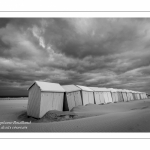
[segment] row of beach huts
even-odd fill
[[[135,100],[146,99],[147,97],[146,93],[142,92],[134,91],[123,89],[104,88],[94,87],[90,87],[78,85],[61,85],[57,83],[43,82],[39,81],[35,81],[28,89],[29,94],[28,96],[28,100],[27,115],[36,118],[40,118],[44,116],[48,111],[52,110],[65,111],[69,111],[73,108],[77,106],[91,104],[104,104],[122,102],[126,102]]]

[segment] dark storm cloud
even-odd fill
[[[1,18],[0,25],[0,70],[1,68],[0,77],[0,88],[4,95],[18,94],[18,92],[27,94],[26,90],[34,80],[40,80],[53,82],[57,82],[61,84],[77,84],[91,86],[123,88],[149,92],[150,64],[149,58],[150,56],[150,46],[149,42],[150,38],[150,32],[149,28],[150,24],[150,20],[145,18],[141,19],[137,18],[104,18],[106,19],[98,18],[5,18]]]
[[[134,21],[133,25],[132,25],[130,20],[126,19],[125,20],[127,21],[121,20],[121,21],[117,19],[116,20],[110,19],[82,19],[78,18],[80,19],[60,19],[58,25],[56,20],[50,21],[50,25],[51,26],[47,27],[47,31],[44,36],[46,37],[46,41],[49,43],[50,41],[53,45],[54,43],[55,48],[63,53],[65,53],[65,55],[70,56],[77,58],[83,58],[87,56],[95,56],[108,55],[121,52],[123,50],[121,47],[123,43],[133,40],[133,39],[138,37],[137,32],[137,26],[133,26],[137,23]]]

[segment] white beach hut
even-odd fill
[[[141,93],[141,98],[143,99],[147,98],[145,96],[145,93]]]
[[[128,90],[130,97],[130,101],[134,100],[133,93],[131,90]]]
[[[141,93],[137,92],[137,97],[139,101],[141,99],[140,94]]]
[[[94,104],[95,103],[94,100],[93,90],[88,87],[79,85],[75,85],[81,89],[82,105],[83,103],[83,105],[90,104]]]
[[[63,110],[65,111],[69,111],[70,110],[74,107],[77,106],[82,105],[81,92],[80,93],[81,89],[80,88],[74,85],[65,85],[61,86],[63,87],[65,91],[64,102]]]
[[[142,92],[140,93],[141,99],[146,99],[147,97],[146,93],[144,92]]]
[[[142,98],[140,96],[140,95],[139,91],[136,92],[137,94],[138,99]]]
[[[136,91],[132,91],[133,96],[134,100],[138,100],[137,92]]]
[[[131,96],[130,91],[125,89],[125,91],[127,94],[127,101],[131,101],[132,100]]]
[[[144,98],[147,99],[148,98],[146,93],[144,93]]]
[[[122,90],[120,89],[116,89],[117,91],[118,96],[118,100],[119,102],[123,102],[124,101],[123,96]]]
[[[112,103],[114,101],[112,100],[111,90],[109,88],[99,88],[100,91],[101,91],[101,95],[103,95],[105,103],[107,104],[107,103]],[[102,97],[102,96],[101,96]]]
[[[95,87],[88,87],[94,91],[94,93],[95,103],[98,104],[105,104],[105,100],[103,92],[105,91],[101,88]],[[107,97],[107,99],[108,99],[108,98]]]
[[[122,90],[122,93],[124,102],[127,102],[128,101],[127,92],[124,90]]]
[[[131,91],[133,96],[133,99],[136,100],[135,91]]]
[[[113,103],[113,101],[111,91],[109,88],[106,88],[108,97],[109,99],[109,103]]]
[[[132,100],[136,100],[135,99],[134,91],[130,90]]]
[[[143,98],[146,99],[147,99],[147,94],[145,93],[143,93]]]
[[[29,94],[28,103],[27,111],[27,115],[30,116],[37,118],[41,118],[42,117],[50,110],[55,110],[62,111],[63,109],[63,99],[65,90],[59,85],[61,84],[55,83],[43,82],[39,81],[35,81],[29,88],[28,90]]]
[[[112,88],[110,88],[112,96],[112,101],[115,103],[119,101],[119,96],[118,98],[117,90]]]

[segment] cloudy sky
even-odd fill
[[[143,91],[150,93],[150,19],[144,18],[75,18],[4,18],[0,18],[0,96],[21,95],[27,95],[27,89],[34,80],[39,80],[59,83],[63,85],[68,84],[76,84],[90,86],[119,88]]]

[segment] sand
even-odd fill
[[[71,110],[71,112],[65,112],[78,116],[74,118],[68,118],[68,117],[58,120],[48,120],[48,118],[44,118],[43,120],[32,119],[25,116],[25,114],[27,107],[27,100],[19,100],[21,101],[15,100],[0,100],[0,122],[20,122],[20,124],[0,124],[0,132],[150,132],[150,98],[145,100],[141,100],[126,102],[112,103],[104,105],[98,105],[90,104],[86,106],[79,106]],[[61,116],[62,112],[57,112],[58,116]],[[24,123],[21,124],[22,121],[26,121]],[[29,123],[30,124],[26,124],[26,122]]]

